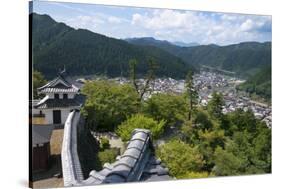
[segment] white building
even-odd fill
[[[39,124],[64,124],[69,113],[74,109],[80,109],[83,104],[85,100],[84,96],[80,94],[80,89],[69,80],[65,75],[65,71],[64,71],[60,73],[59,72],[58,77],[49,82],[45,85],[37,89],[38,94],[43,94],[46,96],[41,100],[33,104],[32,113],[33,119],[40,118]],[[36,121],[31,120],[35,123]]]

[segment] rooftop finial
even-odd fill
[[[64,64],[63,70],[61,70],[59,71],[59,75],[63,75],[66,71],[65,66]]]

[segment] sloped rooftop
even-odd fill
[[[125,182],[146,181],[154,181],[167,180],[171,179],[168,173],[168,169],[162,165],[160,160],[155,158],[154,152],[154,148],[152,144],[151,135],[149,130],[141,129],[137,129],[133,131],[131,139],[128,143],[127,147],[123,155],[119,156],[115,162],[111,164],[107,163],[105,164],[103,169],[98,172],[94,170],[90,173],[89,178],[83,181],[82,180],[82,185],[93,185],[105,183],[121,183]]]
[[[64,93],[75,93],[79,92],[80,88],[74,84],[74,82],[66,75],[65,71],[58,73],[58,77],[57,77],[43,86],[38,88],[37,90],[39,94],[42,93],[55,93],[59,92]]]
[[[53,125],[45,125],[43,126],[32,126],[32,143],[33,145],[42,144],[49,142],[50,142],[50,140],[54,126],[53,128]]]
[[[78,94],[72,99],[54,99],[46,98],[42,99],[39,103],[33,106],[35,108],[42,109],[55,108],[72,107],[80,107],[84,104],[85,100],[86,99],[84,95],[80,94]]]

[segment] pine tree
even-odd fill
[[[213,92],[212,97],[212,98],[208,104],[208,110],[212,117],[213,115],[213,117],[218,119],[222,118],[222,111],[224,103],[223,97],[221,93]]]
[[[189,71],[186,78],[185,85],[186,91],[186,95],[188,102],[188,107],[189,105],[188,112],[188,119],[190,122],[192,114],[193,113],[198,102],[198,94],[194,86],[193,81],[193,72],[191,71]]]

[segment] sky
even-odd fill
[[[110,6],[90,4],[86,4],[38,1],[33,1],[33,12],[40,14],[46,14],[50,16],[58,22],[62,22],[76,29],[80,28],[85,29],[111,37],[121,39],[137,37],[153,37],[160,40],[166,40],[172,42],[178,42],[191,43],[195,42],[201,44],[212,44],[225,45],[238,43],[248,41],[256,41],[260,42],[271,41],[272,35],[272,23],[271,16],[222,13],[211,12],[195,11],[147,8]]]

